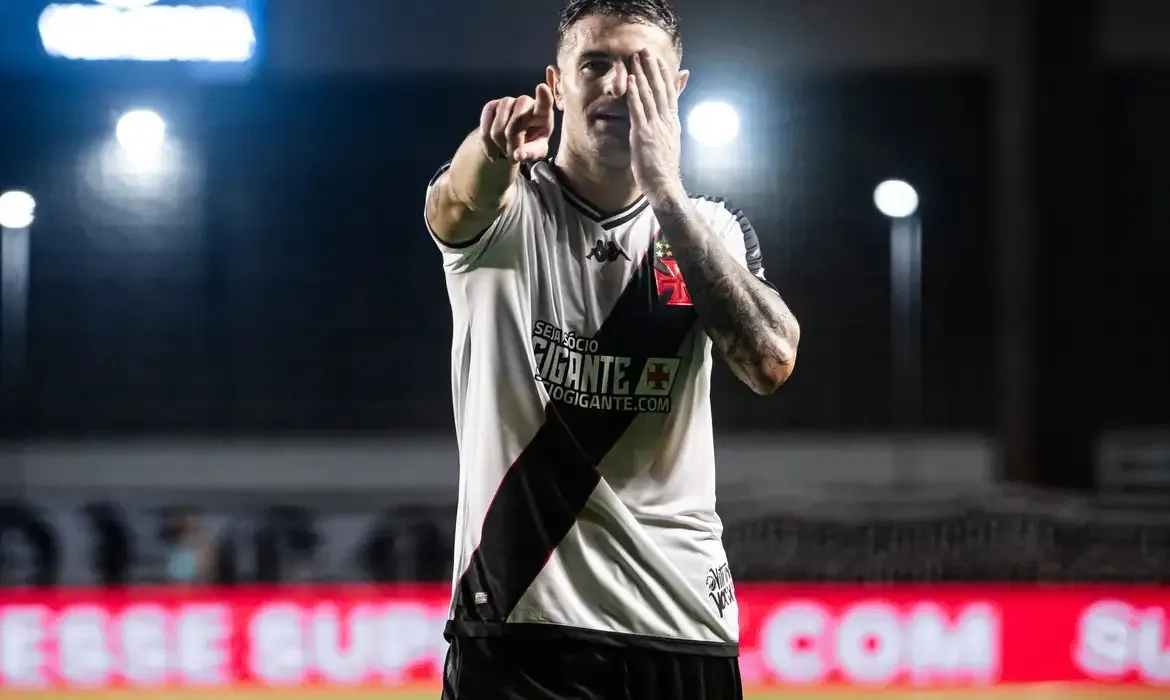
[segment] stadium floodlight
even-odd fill
[[[105,6],[123,10],[130,10],[142,8],[155,4],[158,0],[100,0],[100,4]]]
[[[919,205],[919,196],[913,186],[903,180],[886,180],[875,188],[873,197],[875,205],[882,214],[892,219],[898,219],[911,217],[916,213]]]
[[[692,108],[686,121],[687,134],[702,146],[720,146],[730,144],[738,137],[740,129],[740,120],[735,108],[726,102],[716,101],[704,101]]]
[[[159,114],[151,110],[139,109],[127,112],[118,120],[115,132],[117,143],[129,154],[136,157],[150,157],[161,151],[166,141],[166,123]]]
[[[920,430],[923,419],[923,389],[922,254],[923,226],[919,214],[919,196],[914,187],[904,180],[890,179],[878,184],[873,193],[873,201],[879,212],[889,219],[890,332],[893,375],[897,389],[892,396],[891,408],[897,425],[906,430]],[[894,467],[900,473],[904,467],[900,462]],[[912,478],[903,474],[898,480]]]
[[[36,204],[35,199],[29,193],[22,191],[8,191],[0,195],[0,228],[11,229],[27,229],[34,222]]]
[[[68,60],[191,61],[222,63],[239,63],[253,59],[256,49],[256,35],[250,15],[245,9],[202,1],[189,4],[159,4],[158,0],[96,0],[92,2],[53,2],[44,9],[38,21],[38,29],[42,45],[48,55]]]

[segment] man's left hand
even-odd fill
[[[631,165],[636,182],[641,190],[649,198],[686,194],[682,185],[680,168],[681,128],[678,105],[678,90],[675,73],[662,61],[651,56],[644,50],[635,54],[626,94],[631,123],[630,133]]]

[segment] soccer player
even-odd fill
[[[460,492],[444,699],[739,699],[737,606],[715,509],[715,470],[709,389],[713,346],[741,380],[759,394],[769,394],[789,378],[800,333],[792,314],[764,275],[758,240],[747,219],[720,199],[688,194],[681,181],[678,97],[690,75],[680,68],[680,26],[668,0],[572,0],[562,12],[557,57],[533,96],[492,100],[482,110],[479,126],[429,184],[425,208],[427,225],[442,254],[453,318],[452,386],[460,462]],[[563,113],[561,143],[554,160],[548,158],[555,110]]]

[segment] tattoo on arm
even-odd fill
[[[656,210],[663,232],[673,250],[697,313],[707,333],[737,376],[758,393],[768,393],[785,380],[791,371],[799,338],[799,328],[794,317],[778,293],[734,258],[702,220],[689,200],[662,205]]]

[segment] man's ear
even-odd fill
[[[550,65],[546,67],[546,81],[552,91],[554,99],[554,105],[559,112],[564,110],[561,78],[559,70],[555,65]]]
[[[681,95],[688,83],[690,74],[689,70],[680,70],[677,74],[677,92]]]

